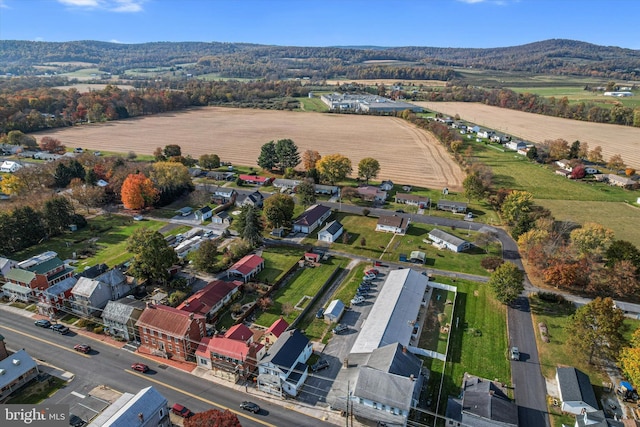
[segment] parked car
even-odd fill
[[[352,306],[353,305],[357,305],[363,303],[365,300],[364,296],[360,295],[356,295],[351,301]]]
[[[180,404],[176,403],[172,407],[171,411],[175,414],[183,418],[188,418],[196,414],[193,413],[193,412],[186,407]]]
[[[43,319],[39,319],[34,322],[34,324],[37,326],[45,328],[50,328],[52,324],[51,324],[49,320]]]
[[[85,344],[78,344],[74,346],[74,350],[80,352],[87,354],[87,353],[91,352],[91,348],[89,345]]]
[[[520,355],[518,347],[515,347],[515,346],[511,348],[510,352],[510,356],[511,360],[515,361],[519,361],[520,359]]]
[[[338,334],[348,329],[348,326],[344,324],[338,324],[332,330],[334,334]]]
[[[144,373],[148,371],[149,371],[149,367],[145,364],[141,363],[135,363],[131,365],[131,369]]]
[[[320,308],[316,313],[315,317],[318,319],[322,319],[324,315],[324,308]]]
[[[134,215],[133,218],[136,221],[141,221],[145,218],[141,215]]]
[[[313,372],[317,372],[324,369],[329,368],[329,363],[325,359],[321,359],[316,362],[316,363],[312,365],[311,369]]]
[[[69,423],[70,426],[75,427],[82,427],[86,425],[86,422],[83,420],[78,416],[74,414],[70,414]]]
[[[379,270],[374,268],[371,269],[365,272],[367,273],[371,273],[376,275],[376,277],[379,273]]]
[[[253,414],[257,414],[260,410],[260,406],[255,403],[248,401],[244,401],[240,404],[240,408],[255,413]]]
[[[50,327],[53,331],[65,335],[69,333],[70,329],[68,327],[61,324],[55,324]]]
[[[376,278],[378,276],[375,274],[370,272],[366,272],[364,277],[367,279],[371,279],[371,280]]]

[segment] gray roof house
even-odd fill
[[[467,211],[468,204],[463,202],[459,202],[447,200],[442,199],[437,202],[437,209],[441,210],[450,211],[457,213],[463,213]]]
[[[428,237],[433,243],[435,245],[439,247],[448,249],[454,252],[461,252],[466,250],[471,247],[471,243],[463,239],[448,233],[439,229],[435,228],[428,233]]]
[[[208,219],[212,217],[213,213],[212,207],[208,206],[203,206],[194,212],[195,218],[201,222],[201,223]]]
[[[599,407],[594,391],[589,378],[585,373],[573,367],[558,367],[556,371],[556,379],[560,393],[561,407],[562,411],[578,415],[584,412],[593,412],[598,411]]]
[[[343,225],[339,221],[335,220],[330,222],[318,232],[318,240],[323,242],[332,243],[336,241],[342,234],[344,230]]]
[[[1,257],[0,258],[0,275],[4,276],[9,270],[17,266],[18,262],[15,261],[7,258]]]
[[[375,349],[361,361],[357,367],[353,367],[355,384],[350,402],[354,416],[385,423],[389,425],[405,425],[411,407],[417,405],[424,378],[422,374],[422,361],[403,346],[398,343],[392,343]],[[333,409],[346,410],[346,399],[342,396],[334,396],[330,393],[328,399]]]
[[[306,363],[313,351],[312,345],[308,338],[295,328],[294,330],[285,331],[267,351],[265,355],[258,363],[258,370],[257,385],[259,390],[280,396],[284,393],[293,396],[297,395],[301,386],[307,378],[308,372]]]
[[[446,415],[450,420],[447,425],[459,426],[496,427],[518,427],[518,409],[516,404],[509,399],[501,385],[493,381],[464,373],[462,389],[462,399],[450,397],[447,404]]]
[[[131,393],[124,393],[91,422],[88,427],[168,427],[172,425],[169,415],[168,401],[152,385],[141,390],[134,395]]]
[[[38,375],[39,371],[36,363],[30,355],[23,349],[14,353],[8,357],[0,361],[0,403],[4,402],[12,393],[19,389]]]
[[[114,268],[93,279],[81,277],[71,291],[72,296],[71,303],[71,310],[79,314],[86,316],[104,308],[109,300],[116,300],[126,295],[133,289],[134,285],[128,281],[126,276],[119,270]]]
[[[604,411],[600,410],[593,412],[585,412],[584,414],[576,415],[576,420],[575,427],[622,427],[630,425],[637,426],[637,421],[630,421],[634,424],[629,424],[606,417]]]
[[[212,223],[215,224],[225,224],[227,225],[231,223],[233,219],[226,211],[220,211],[212,217]]]
[[[299,232],[308,234],[312,232],[324,222],[331,214],[331,208],[316,203],[304,211],[301,215],[297,217],[293,224],[293,232]]]
[[[237,197],[235,202],[237,206],[242,207],[242,206],[251,205],[257,207],[262,207],[263,203],[264,197],[259,191],[256,191],[247,195],[240,195]]]
[[[102,318],[106,330],[112,337],[119,337],[127,341],[139,341],[138,331],[136,323],[145,308],[145,303],[130,296],[114,301],[108,301],[102,313]]]

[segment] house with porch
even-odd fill
[[[74,270],[57,257],[57,253],[52,251],[48,251],[20,262],[13,268],[9,269],[5,275],[5,284],[2,286],[3,292],[9,299],[25,301],[26,302],[36,298],[36,293],[45,289],[74,275]]]
[[[258,362],[257,388],[261,391],[279,396],[286,394],[290,396],[297,396],[301,387],[308,375],[308,367],[306,363],[313,351],[312,343],[299,330],[295,329],[283,333]]]
[[[330,207],[319,204],[315,204],[304,211],[301,215],[297,217],[293,224],[293,231],[308,234],[312,232],[321,225],[327,219],[328,219],[332,212]]]
[[[224,204],[229,202],[233,202],[237,196],[237,192],[234,188],[224,187],[218,187],[213,191],[212,200],[217,204]]]
[[[22,348],[8,357],[0,361],[0,403],[4,403],[13,393],[21,388],[31,381],[40,373],[37,365],[33,358]]]
[[[389,232],[397,234],[402,235],[406,234],[410,221],[409,217],[400,216],[396,215],[385,215],[379,217],[376,227],[376,231]]]
[[[340,190],[338,186],[329,185],[315,184],[314,187],[315,193],[318,194],[334,195],[339,194]]]
[[[145,302],[137,300],[131,296],[128,296],[115,301],[108,301],[102,313],[103,322],[105,329],[105,333],[113,337],[121,338],[127,341],[140,341],[140,337],[136,325],[137,320],[139,319],[146,306]]]
[[[436,228],[435,228],[428,233],[428,238],[432,241],[434,245],[441,248],[445,248],[454,252],[461,252],[471,248],[472,244],[470,242],[441,230]],[[428,244],[428,241],[424,242]]]
[[[135,283],[126,276],[117,268],[113,268],[93,279],[85,277],[81,277],[71,291],[72,296],[70,302],[72,311],[82,316],[89,316],[94,314],[101,310],[107,305],[108,301],[120,299],[128,294],[133,290]]]
[[[55,284],[44,290],[39,292],[37,307],[39,315],[50,317],[57,316],[61,310],[65,309],[68,305],[68,301],[72,295],[71,292],[78,280],[78,277],[73,276]]]
[[[207,337],[202,340],[196,352],[196,361],[198,365],[211,371],[216,376],[235,382],[255,372],[258,362],[265,354],[265,348],[263,344],[253,342],[254,332],[241,323],[234,326],[222,335],[216,335],[212,337]]]
[[[162,305],[148,304],[136,323],[142,344],[140,348],[154,355],[177,360],[188,361],[193,360],[199,343],[206,335],[206,320],[204,316]]]
[[[214,280],[190,296],[177,307],[180,310],[195,313],[205,317],[209,321],[215,318],[218,311],[231,302],[234,296],[239,292],[243,282],[236,280],[232,281]]]
[[[256,276],[259,272],[263,270],[265,266],[265,259],[255,254],[249,254],[244,257],[231,266],[227,271],[227,277],[240,277],[245,284],[252,278]]]

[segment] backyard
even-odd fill
[[[295,320],[310,301],[318,292],[335,271],[345,265],[346,261],[344,258],[333,257],[314,267],[306,267],[296,270],[293,274],[272,296],[272,304],[257,315],[255,323],[264,327],[268,327],[281,316],[290,324]]]
[[[265,259],[265,268],[256,276],[256,281],[268,284],[273,284],[282,278],[302,257],[304,253],[303,249],[284,246],[278,246],[274,247],[269,247],[267,250],[263,251],[261,256]]]

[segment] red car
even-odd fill
[[[144,373],[148,371],[149,371],[149,367],[145,364],[141,363],[135,363],[131,365],[131,369]]]
[[[195,415],[192,411],[180,404],[176,403],[177,404],[174,404],[171,410],[173,413],[183,418],[188,418],[194,415]]]
[[[78,344],[74,346],[74,350],[87,354],[88,353],[91,351],[91,347],[89,345],[85,344]]]

